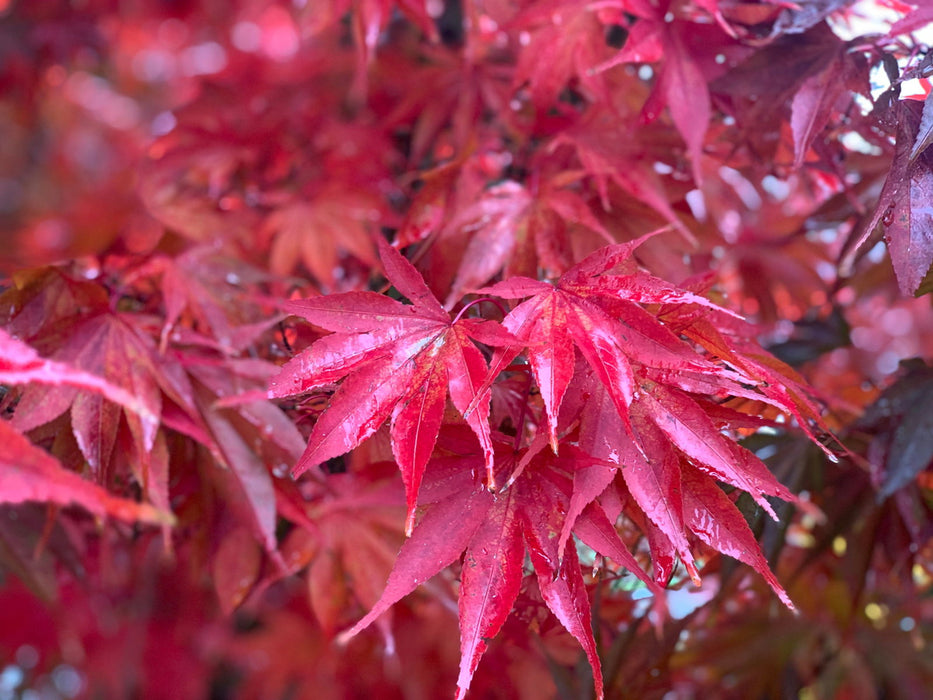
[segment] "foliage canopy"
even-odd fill
[[[303,697],[680,698],[704,697],[917,698],[933,685],[933,510],[933,313],[933,108],[928,1],[777,3],[734,0],[358,0],[137,3],[0,0],[0,215],[5,249],[0,260],[0,605],[11,617],[0,632],[0,700],[36,689],[53,697]]]

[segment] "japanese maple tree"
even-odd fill
[[[142,3],[0,0],[0,100],[5,148],[0,153],[0,447],[0,697],[462,698],[922,697],[933,684],[933,478],[933,313],[933,115],[930,4],[924,0],[785,2],[708,0],[347,0]]]

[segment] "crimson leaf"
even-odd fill
[[[488,422],[490,395],[488,387],[481,388],[488,365],[473,340],[498,346],[514,340],[496,324],[468,318],[452,321],[413,266],[383,240],[379,248],[388,279],[414,304],[408,305],[373,292],[351,292],[293,302],[286,308],[335,334],[324,337],[287,363],[270,384],[269,398],[282,398],[343,381],[313,429],[307,448],[293,471],[296,475],[356,447],[390,418],[392,447],[405,484],[408,504],[407,531],[411,531],[419,486],[440,429],[447,393],[461,414],[474,407],[466,419],[484,448],[490,489],[495,487],[492,471],[492,447]]]

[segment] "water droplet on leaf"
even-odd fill
[[[895,206],[892,202],[887,208],[881,218],[881,222],[885,227],[889,227],[894,221],[894,212]]]

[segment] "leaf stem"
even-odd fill
[[[482,298],[475,299],[468,303],[459,311],[454,320],[453,323],[458,322],[467,310],[473,306],[483,302],[489,302],[494,304],[500,311],[503,317],[507,316],[507,311],[498,299],[491,297],[480,297]]]

